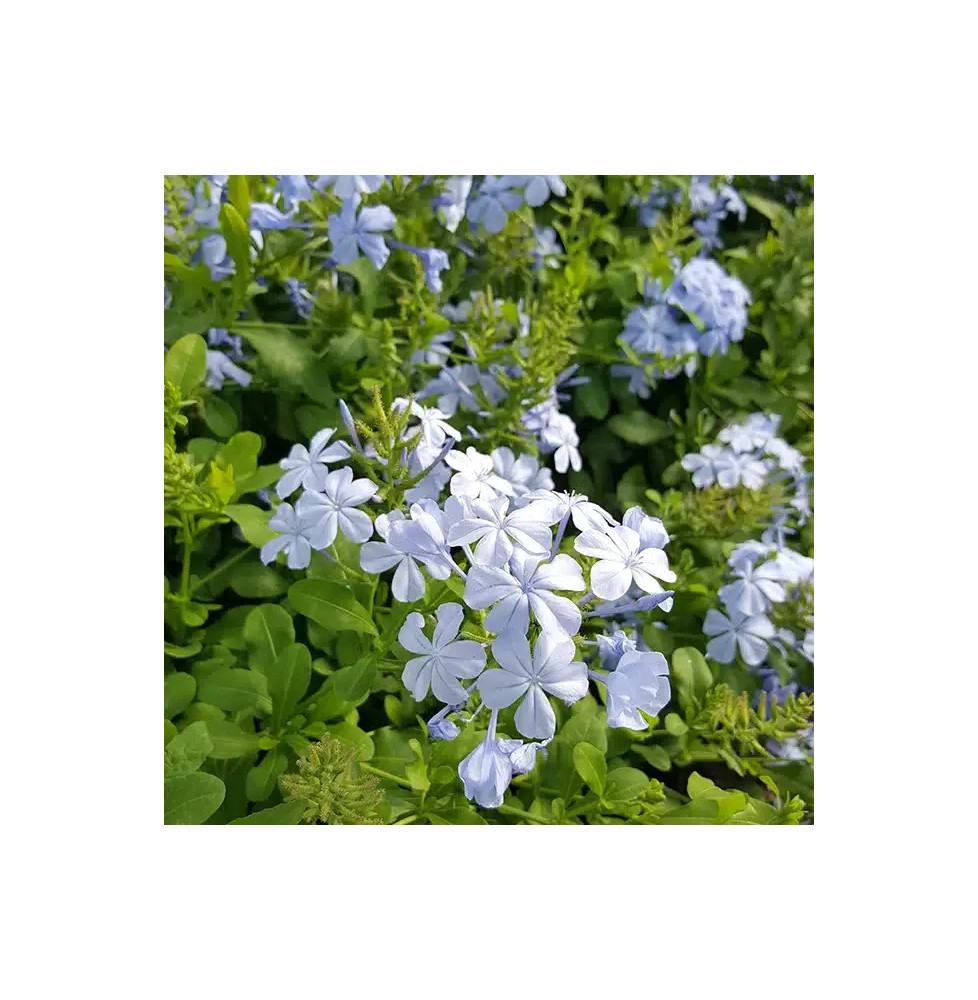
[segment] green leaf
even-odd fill
[[[235,489],[238,496],[268,488],[275,484],[282,476],[282,469],[276,464],[261,465],[251,474],[240,478],[236,472],[235,477]]]
[[[287,769],[288,759],[282,751],[276,749],[265,755],[262,761],[248,772],[245,783],[246,796],[250,801],[257,802],[263,801],[269,797],[275,789],[278,778]]]
[[[245,431],[235,434],[220,448],[214,459],[221,468],[233,468],[236,486],[239,480],[245,480],[257,469],[257,461],[262,445],[261,436],[249,431]]]
[[[665,716],[664,722],[664,726],[667,732],[673,736],[681,736],[687,731],[688,727],[684,721],[677,713],[671,712]]]
[[[188,334],[177,341],[164,356],[164,376],[178,388],[182,397],[190,398],[203,380],[206,373],[206,344],[203,338],[196,334]]]
[[[256,562],[240,564],[233,568],[229,581],[230,588],[240,596],[248,598],[271,598],[281,595],[287,590],[288,584],[285,578],[273,567]]]
[[[216,435],[221,438],[231,437],[238,425],[238,416],[233,407],[225,400],[215,394],[209,394],[205,400],[203,410],[203,418],[208,428]]]
[[[209,758],[226,760],[245,756],[254,753],[258,750],[258,734],[245,732],[240,726],[228,720],[212,720],[205,723],[214,748],[208,753]]]
[[[190,673],[177,672],[164,676],[164,718],[170,719],[184,711],[193,699],[197,687],[195,679]]]
[[[230,668],[222,668],[211,673],[200,682],[199,699],[229,712],[248,710],[258,714],[271,711],[272,703],[269,697],[268,684],[263,674],[253,670]]]
[[[249,218],[251,205],[248,179],[247,175],[230,175],[227,184],[228,200],[244,220]]]
[[[299,612],[325,628],[335,631],[350,630],[377,636],[377,629],[366,610],[344,586],[325,580],[301,580],[291,586],[288,593],[289,602]]]
[[[456,807],[455,808],[445,809],[437,813],[426,813],[426,817],[432,825],[488,825],[486,820],[472,808]]]
[[[343,722],[326,726],[325,730],[337,739],[342,741],[354,747],[357,760],[369,761],[374,755],[374,745],[372,739],[358,727],[348,722]]]
[[[213,748],[213,744],[204,722],[194,722],[171,738],[164,748],[164,771],[165,777],[181,774],[193,773],[199,769]]]
[[[231,504],[226,507],[224,512],[239,526],[246,540],[252,545],[259,548],[276,537],[277,533],[268,527],[268,521],[272,512],[247,504]]]
[[[243,633],[249,652],[249,666],[266,674],[269,664],[273,664],[287,647],[295,642],[295,632],[291,616],[281,606],[272,604],[263,604],[250,611],[244,623]]]
[[[607,769],[607,763],[602,752],[596,747],[591,744],[582,742],[574,746],[573,757],[576,771],[587,784],[596,794],[600,795],[604,792]]]
[[[701,701],[713,682],[713,677],[709,666],[702,653],[694,647],[681,647],[674,651],[671,658],[671,670],[675,683],[680,703],[684,709],[695,701]]]
[[[296,385],[301,385],[306,371],[313,363],[315,358],[308,346],[285,326],[265,326],[260,328],[248,327],[236,327],[233,332],[242,336],[253,346],[271,374],[282,381]]]
[[[300,822],[305,806],[301,800],[292,800],[251,814],[231,821],[228,825],[296,825]]]
[[[337,696],[346,701],[356,703],[368,695],[371,689],[376,673],[376,665],[370,661],[364,660],[339,670],[331,677],[333,688]]]
[[[305,694],[310,682],[312,671],[310,650],[302,643],[294,643],[285,648],[275,659],[265,662],[263,670],[268,679],[268,686],[274,706],[273,730],[277,731],[282,722],[286,721]]]
[[[250,253],[251,249],[251,238],[248,224],[237,209],[231,203],[226,203],[221,206],[219,214],[219,221],[222,233],[227,243],[229,254],[236,264],[235,280],[247,282],[251,267]]]
[[[609,802],[621,802],[630,801],[639,797],[648,789],[650,782],[648,777],[640,770],[630,767],[622,767],[608,772],[606,785],[603,797]]]
[[[215,776],[208,773],[178,774],[164,779],[164,824],[199,825],[211,816],[221,805],[225,797],[225,787],[223,782]]]
[[[670,432],[669,425],[664,421],[655,417],[643,410],[637,410],[627,413],[619,414],[611,418],[607,423],[608,428],[619,437],[630,443],[638,445],[648,445],[661,440],[668,436]]]
[[[608,390],[598,378],[592,374],[591,381],[575,388],[575,400],[583,412],[597,420],[604,420],[608,413],[610,406],[610,400]]]
[[[671,768],[671,760],[668,753],[664,747],[655,745],[651,746],[637,745],[632,748],[648,762],[651,766],[660,771],[669,771]]]
[[[607,729],[604,719],[595,713],[580,712],[573,715],[560,730],[559,737],[572,745],[581,742],[587,742],[598,748],[603,754],[607,749]]]

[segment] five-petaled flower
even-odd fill
[[[671,690],[667,675],[669,668],[664,656],[659,652],[634,650],[624,653],[615,669],[606,678],[607,700],[607,722],[609,727],[643,730],[648,728],[648,722],[641,716],[639,709],[650,715],[656,715],[669,701]]]
[[[545,511],[533,504],[509,512],[508,497],[500,497],[489,501],[473,500],[468,503],[468,516],[452,525],[446,538],[451,546],[470,544],[479,541],[474,553],[476,565],[504,567],[514,554],[514,547],[518,546],[530,554],[544,556],[549,552],[552,538]]]
[[[366,478],[353,480],[353,471],[347,466],[327,474],[322,492],[306,490],[300,497],[296,506],[298,513],[316,518],[316,548],[326,548],[335,541],[338,529],[351,541],[358,543],[366,542],[374,530],[369,514],[356,508],[368,501],[374,494],[377,488],[373,482]]]
[[[400,602],[409,603],[419,600],[425,595],[425,580],[414,558],[409,554],[401,551],[388,543],[387,539],[392,525],[405,519],[404,514],[399,511],[393,511],[388,515],[383,513],[377,517],[374,526],[383,541],[367,541],[360,550],[360,564],[362,569],[373,574],[379,574],[396,566],[391,589],[394,599]]]
[[[590,585],[595,595],[606,600],[614,600],[624,595],[633,582],[648,594],[662,593],[664,589],[657,581],[675,582],[675,573],[669,569],[667,556],[662,549],[650,547],[644,549],[638,532],[626,526],[615,526],[603,534],[593,530],[585,531],[574,540],[575,549],[582,554],[600,560],[591,568]]]
[[[447,603],[439,606],[436,611],[437,620],[432,639],[428,640],[423,631],[425,620],[419,612],[411,612],[397,635],[401,645],[410,652],[421,654],[408,661],[403,670],[402,680],[416,701],[424,700],[429,688],[437,698],[446,704],[454,705],[467,702],[468,694],[458,679],[476,679],[486,666],[486,654],[481,644],[473,640],[456,640],[464,617],[464,609],[458,603]]]
[[[733,663],[738,648],[745,663],[751,666],[759,666],[768,654],[768,641],[775,636],[775,628],[765,615],[748,616],[731,609],[729,618],[718,610],[712,608],[707,612],[702,631],[712,637],[707,646],[706,655],[720,663]]]
[[[302,569],[308,567],[313,549],[322,547],[316,541],[316,518],[295,509],[288,503],[281,503],[268,523],[269,528],[280,533],[279,536],[265,543],[260,550],[260,557],[263,563],[267,565],[274,561],[279,552],[285,551],[287,555],[287,564],[290,569]]]
[[[312,439],[308,449],[300,444],[293,445],[288,456],[280,461],[280,467],[286,472],[276,484],[276,492],[280,498],[289,497],[300,485],[306,490],[323,490],[327,473],[326,465],[347,458],[351,452],[346,442],[338,441],[326,447],[335,432],[335,428],[325,428],[317,433]]]
[[[328,216],[328,234],[333,247],[332,257],[340,266],[354,263],[362,252],[378,270],[382,268],[389,257],[390,251],[381,234],[392,229],[397,221],[391,209],[384,205],[365,207],[357,214],[355,201],[344,202],[340,213]]]
[[[492,653],[502,670],[490,670],[483,673],[478,682],[479,691],[486,705],[494,709],[504,708],[523,698],[514,715],[515,728],[523,735],[532,739],[548,739],[555,734],[556,719],[547,695],[551,694],[570,704],[585,696],[588,688],[587,669],[583,662],[574,660],[575,648],[573,641],[561,635],[544,631],[538,638],[532,654],[526,635],[518,630],[510,630],[498,636],[492,644]]]
[[[446,463],[457,472],[451,479],[450,487],[452,494],[457,497],[473,500],[478,499],[491,500],[500,495],[512,496],[514,491],[510,483],[495,473],[492,458],[478,452],[474,447],[468,447],[464,453],[454,451],[445,456]]]

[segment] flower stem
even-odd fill
[[[407,789],[412,790],[412,786],[409,781],[398,777],[364,762],[361,761],[357,763],[360,768],[381,778],[395,783]]]
[[[197,581],[196,585],[191,589],[191,594],[195,593],[248,554],[254,550],[250,548],[246,548],[236,553],[232,556],[225,560],[203,578]]]
[[[497,807],[496,811],[503,814],[521,818],[539,824],[548,825],[552,825],[552,822],[517,808],[504,805]]]

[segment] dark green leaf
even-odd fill
[[[294,800],[271,807],[231,821],[229,825],[296,825],[300,822],[305,807],[301,800]]]
[[[294,643],[285,648],[276,658],[265,663],[263,669],[268,679],[268,686],[274,706],[275,732],[280,724],[287,720],[308,689],[312,672],[310,650],[302,643]]]
[[[180,672],[165,675],[164,682],[164,712],[165,718],[172,718],[184,711],[193,699],[196,689],[196,683],[194,678],[191,674]]]
[[[350,630],[377,636],[377,630],[369,614],[348,589],[341,585],[322,580],[303,580],[291,585],[288,594],[290,603],[298,611],[318,624],[333,631]]]
[[[263,604],[250,611],[244,623],[243,633],[249,652],[249,666],[267,673],[268,665],[274,663],[284,650],[295,642],[295,632],[291,616],[281,606],[272,604]]]
[[[187,774],[179,774],[164,779],[164,824],[198,825],[202,823],[219,808],[225,798],[225,787],[222,781],[214,775],[200,772]]]
[[[229,712],[247,710],[257,713],[269,712],[272,706],[268,694],[268,684],[263,674],[253,670],[230,668],[222,668],[211,673],[200,682],[199,699]]]
[[[165,747],[164,758],[164,776],[193,773],[199,769],[213,748],[213,744],[204,722],[194,722],[171,738]]]

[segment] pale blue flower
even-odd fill
[[[451,557],[446,539],[446,533],[451,524],[459,517],[464,516],[464,510],[455,508],[450,497],[445,504],[447,512],[442,511],[434,500],[423,499],[413,503],[410,509],[410,519],[390,523],[387,541],[395,550],[412,556],[422,562],[432,577],[439,580],[447,579],[453,571],[460,572]]]
[[[510,511],[508,498],[504,496],[489,501],[474,499],[468,502],[468,516],[454,524],[448,532],[447,540],[451,546],[477,544],[474,553],[474,563],[483,566],[505,567],[514,553],[515,546],[533,555],[544,556],[549,552],[552,540],[550,528],[539,505],[530,505]]]
[[[554,415],[549,423],[540,433],[541,451],[554,454],[554,466],[557,472],[566,473],[569,466],[576,471],[582,470],[582,462],[578,447],[580,442],[574,422],[568,415],[559,413]]]
[[[264,231],[303,227],[305,223],[298,223],[275,206],[268,203],[253,203],[251,207],[249,228],[253,230]]]
[[[717,476],[717,484],[726,489],[732,489],[741,484],[752,490],[758,490],[764,485],[770,471],[769,461],[753,457],[753,453],[738,453],[725,448],[715,458],[713,463]]]
[[[383,266],[391,253],[381,233],[392,229],[397,221],[393,213],[385,204],[361,209],[358,216],[354,202],[346,202],[339,213],[328,216],[328,231],[333,247],[333,257],[339,265],[351,265],[362,252],[379,271]]]
[[[574,542],[575,549],[582,554],[599,560],[591,567],[590,588],[595,595],[606,600],[614,600],[623,596],[633,583],[649,594],[663,593],[659,580],[674,582],[677,576],[669,569],[667,556],[662,549],[652,547],[642,548],[639,532],[625,526],[609,527],[606,533],[588,530],[579,535]]]
[[[493,710],[485,740],[459,764],[458,773],[463,782],[465,796],[485,808],[495,808],[502,805],[504,794],[514,775],[514,766],[510,755],[522,747],[522,740],[502,740],[496,738],[496,730],[498,710]]]
[[[768,654],[768,641],[775,636],[774,626],[765,615],[748,616],[733,610],[728,617],[712,607],[707,613],[703,628],[705,634],[712,637],[707,646],[706,655],[720,663],[730,663],[734,661],[738,648],[745,663],[751,666],[759,666]]]
[[[202,239],[199,250],[200,258],[209,269],[212,280],[216,281],[235,273],[235,263],[227,253],[227,245],[224,237],[218,234],[211,234]]]
[[[391,246],[405,250],[417,256],[421,261],[424,268],[426,286],[432,293],[440,293],[443,287],[440,271],[450,269],[450,262],[446,253],[440,249],[434,248],[422,249],[393,240],[390,240]]]
[[[786,592],[782,582],[781,566],[775,561],[762,562],[758,565],[755,561],[742,560],[731,571],[735,581],[720,588],[717,594],[728,610],[733,610],[748,616],[763,614],[774,603],[783,602],[786,598]]]
[[[464,609],[458,603],[447,603],[439,606],[436,611],[437,623],[431,640],[424,635],[425,619],[418,611],[410,613],[398,634],[399,643],[410,652],[420,654],[405,664],[401,680],[417,702],[424,699],[430,687],[433,694],[444,703],[454,705],[468,701],[468,693],[458,680],[477,678],[486,665],[486,654],[481,644],[471,640],[456,640],[464,617]]]
[[[339,528],[347,539],[356,543],[366,542],[373,532],[373,525],[368,514],[358,509],[375,495],[377,485],[366,478],[354,480],[352,468],[344,467],[328,473],[321,491],[306,490],[299,498],[296,508],[301,515],[314,515],[316,520],[318,548],[326,548],[334,542]]]
[[[226,329],[212,327],[207,330],[207,338],[208,346],[212,348],[223,347],[229,348],[225,353],[234,361],[241,361],[246,360],[242,347],[242,337],[235,335],[230,335]]]
[[[425,723],[430,739],[450,741],[455,739],[459,734],[459,727],[453,722],[447,719],[446,715],[462,706],[447,704]]]
[[[502,231],[506,224],[508,213],[519,207],[523,199],[519,192],[512,190],[509,182],[505,179],[488,174],[480,184],[477,197],[468,203],[467,216],[470,222],[476,225],[482,224],[488,233],[497,234]]]
[[[534,245],[529,254],[534,260],[534,270],[545,266],[556,269],[560,267],[559,255],[563,253],[563,249],[557,237],[556,231],[551,227],[539,228],[534,226]]]
[[[609,635],[599,634],[596,638],[599,655],[602,667],[607,670],[613,670],[623,655],[628,652],[636,651],[638,647],[637,641],[619,629]]]
[[[667,612],[672,610],[674,591],[663,591],[656,594],[645,595],[636,599],[625,597],[612,602],[597,604],[588,617],[601,617],[606,618],[617,617],[632,618],[635,612],[647,612],[661,606],[663,611]],[[633,588],[634,593],[638,588]]]
[[[742,423],[729,424],[718,433],[718,440],[731,446],[735,452],[742,453],[765,447],[776,434],[780,420],[780,415],[769,415],[759,412],[750,414]]]
[[[251,374],[235,365],[227,355],[219,351],[209,350],[206,353],[206,379],[205,383],[208,388],[218,390],[222,388],[225,379],[230,379],[243,387],[248,387],[253,379]]]
[[[700,452],[686,454],[681,461],[682,467],[687,471],[692,473],[692,482],[699,490],[713,485],[717,477],[716,460],[725,453],[725,449],[715,443],[703,446]]]
[[[451,348],[455,334],[450,330],[445,330],[432,336],[425,348],[415,351],[412,355],[410,361],[412,365],[428,364],[433,365],[444,365],[445,361],[451,354]]]
[[[479,691],[486,705],[492,709],[506,708],[522,698],[514,718],[517,731],[531,739],[549,739],[554,735],[556,719],[547,694],[557,697],[569,705],[583,697],[588,690],[587,669],[583,662],[574,660],[575,644],[562,634],[543,631],[538,638],[531,656],[529,643],[524,632],[517,629],[501,633],[492,644],[493,655],[501,670],[487,670],[478,681]]]
[[[509,186],[522,188],[526,202],[530,207],[538,207],[544,204],[552,193],[560,198],[566,195],[566,186],[559,175],[510,175],[502,178],[502,182],[507,182]]]
[[[287,296],[301,318],[307,319],[313,314],[315,299],[308,291],[305,282],[300,282],[295,277],[291,277],[286,280],[284,288]]]
[[[419,600],[424,596],[426,587],[424,578],[417,563],[413,557],[389,544],[387,540],[391,526],[395,523],[406,519],[401,511],[393,511],[389,514],[381,514],[376,519],[374,526],[383,542],[367,541],[360,550],[360,566],[367,572],[376,575],[396,567],[392,583],[391,592],[395,600],[406,603],[411,603]]]
[[[315,542],[315,519],[296,510],[288,503],[281,503],[268,523],[269,528],[280,533],[277,537],[264,544],[260,551],[260,557],[263,563],[267,565],[274,561],[279,552],[284,550],[287,554],[287,564],[290,569],[304,569],[309,565],[313,548],[320,548]]]
[[[332,186],[333,193],[343,201],[347,202],[363,194],[377,192],[384,182],[384,175],[321,175],[313,182],[313,186],[318,192],[323,192],[327,186]]]
[[[525,494],[525,499],[532,501],[542,500],[548,504],[548,515],[552,525],[569,518],[580,532],[591,529],[603,532],[607,526],[615,524],[615,519],[599,505],[593,502],[584,494],[561,492],[557,492],[549,489],[537,489]]]
[[[655,717],[665,707],[671,696],[667,662],[661,653],[650,651],[630,651],[621,656],[616,669],[606,677],[607,705],[607,723],[609,727],[643,730],[649,727],[639,710]]]
[[[714,261],[704,258],[694,258],[679,271],[667,294],[667,300],[685,311],[689,315],[698,317],[705,327],[699,345],[701,353],[712,356],[717,350],[725,354],[730,343],[742,340],[748,319],[747,308],[751,301],[750,293],[738,279],[730,275]]]
[[[300,444],[294,445],[287,456],[278,463],[285,473],[276,485],[276,492],[281,499],[290,496],[300,485],[306,490],[320,490],[324,488],[327,470],[326,465],[349,458],[350,448],[345,442],[338,441],[326,447],[335,432],[335,428],[325,428],[317,433],[312,439],[308,449]]]
[[[451,491],[454,496],[471,500],[481,499],[492,500],[501,495],[511,495],[514,489],[508,482],[495,474],[491,457],[478,452],[474,447],[468,447],[465,452],[451,452],[445,456],[445,461],[456,473],[451,480]]]
[[[446,183],[442,193],[431,201],[432,206],[439,214],[447,230],[454,233],[465,214],[467,201],[472,185],[472,176],[459,176],[450,178]]]
[[[531,742],[525,743],[510,754],[510,760],[513,766],[513,774],[518,775],[529,773],[535,767],[537,752],[542,753],[545,759],[547,755],[546,746],[552,741],[548,739],[541,742]]]
[[[550,470],[540,465],[536,458],[527,454],[516,457],[510,448],[503,446],[493,450],[490,454],[495,472],[499,477],[509,483],[513,490],[514,497],[522,502],[526,494],[539,489],[552,490],[553,482]],[[554,524],[557,518],[548,522]]]
[[[282,195],[283,203],[287,211],[295,211],[301,203],[312,197],[312,191],[306,175],[279,175],[275,191]]]
[[[648,515],[639,506],[634,506],[625,511],[622,520],[622,525],[638,532],[641,549],[650,548],[656,548],[663,549],[670,539],[661,519]]]
[[[491,608],[485,619],[485,628],[497,634],[512,628],[527,633],[531,613],[544,631],[573,636],[580,630],[582,612],[572,600],[552,592],[559,591],[583,592],[586,588],[580,566],[567,554],[559,554],[552,560],[547,562],[516,549],[507,569],[473,566],[469,571],[464,593],[465,602],[476,611]]]

